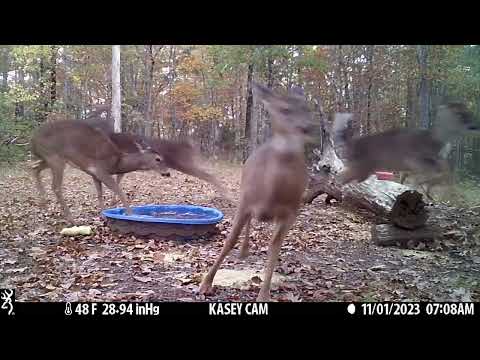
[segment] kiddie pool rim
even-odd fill
[[[149,204],[151,205],[131,206],[134,213],[133,215],[120,214],[126,209],[124,207],[107,209],[102,211],[102,215],[110,219],[124,220],[128,221],[148,223],[176,224],[185,225],[215,224],[220,222],[224,216],[222,212],[215,208],[192,205],[167,205]],[[163,209],[173,211],[185,212],[189,211],[198,212],[198,211],[205,212],[212,214],[212,217],[205,219],[182,219],[160,218],[147,218],[135,215],[135,209],[143,210],[148,208],[157,209]]]

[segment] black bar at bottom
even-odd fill
[[[164,320],[221,319],[288,319],[297,320],[301,319],[310,320],[314,318],[319,319],[345,320],[352,319],[406,319],[410,318],[435,319],[480,319],[480,308],[479,303],[326,303],[243,303],[239,302],[225,303],[175,303],[171,302],[153,303],[127,303],[123,302],[107,303],[65,303],[15,302],[13,310],[9,316],[6,311],[0,311],[0,317],[22,320],[37,318],[62,319],[120,319],[139,318]]]

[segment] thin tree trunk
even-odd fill
[[[425,129],[429,127],[430,123],[429,114],[429,94],[427,74],[427,69],[428,49],[427,45],[418,45],[417,48],[417,58],[419,65],[420,69],[419,90],[419,96],[420,118],[420,127]]]
[[[253,107],[254,109],[253,102],[252,84],[253,76],[253,64],[249,64],[247,74],[247,95],[246,100],[245,123],[245,128],[244,143],[245,147],[244,158],[243,160],[246,161],[251,151],[251,141],[249,146],[247,145],[248,143],[247,139],[250,135],[252,131],[252,124]]]
[[[63,50],[63,54],[64,74],[63,98],[63,99],[65,106],[65,111],[70,112],[72,108],[71,98],[72,86],[70,76],[70,59],[68,53],[68,48],[64,46]]]
[[[367,56],[368,72],[368,76],[367,99],[367,106],[366,129],[366,134],[371,134],[371,130],[372,98],[373,76],[373,63],[374,45],[369,45],[367,48]]]
[[[122,131],[121,116],[121,102],[120,79],[120,46],[115,44],[112,48],[112,110],[112,114],[114,121],[114,130],[117,134]]]
[[[265,142],[271,135],[271,122],[269,114],[264,110],[262,105],[263,113],[262,112],[263,123],[263,134],[262,141]],[[267,87],[271,89],[273,88],[274,81],[273,68],[273,60],[270,56],[267,60]]]
[[[145,55],[145,89],[144,112],[144,135],[150,137],[152,134],[152,121],[151,117],[152,103],[152,96],[153,76],[153,72],[155,61],[154,61],[152,45],[145,45],[144,51]]]
[[[170,80],[169,78],[170,84],[170,92],[172,91],[175,84],[176,74],[176,48],[173,44],[170,48],[170,74],[169,72]],[[171,100],[171,105],[170,109],[172,129],[173,131],[173,136],[177,137],[177,131],[176,131],[178,127],[176,113],[176,107],[174,102],[172,98]]]
[[[1,91],[3,92],[7,92],[8,90],[8,81],[9,61],[9,51],[7,47],[2,47],[1,52],[2,50],[2,60],[1,58],[2,69],[1,74],[2,72],[2,80]]]
[[[20,102],[16,102],[15,105],[15,117],[23,117],[24,115],[24,104]],[[24,87],[25,84],[24,79],[24,74],[23,69],[19,69],[16,73],[17,77],[16,81],[16,85],[18,84],[23,87]]]
[[[57,52],[58,50],[56,46],[51,46],[50,70],[50,100],[49,109],[52,110],[55,105],[55,103],[57,99],[57,88],[56,90],[57,84],[56,66],[57,58]]]

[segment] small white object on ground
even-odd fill
[[[83,235],[90,235],[92,234],[92,230],[90,226],[73,226],[75,227],[66,228],[62,229],[60,233],[62,235],[70,236]]]

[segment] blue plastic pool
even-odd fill
[[[216,224],[220,222],[224,216],[222,212],[214,208],[189,205],[145,205],[145,206],[132,206],[133,215],[125,215],[125,208],[115,208],[102,211],[102,214],[106,217],[108,225],[114,230],[124,234],[133,234],[141,236],[152,236],[169,239],[177,239],[190,240],[201,237],[209,236],[218,232]]]
[[[143,206],[132,206],[133,215],[129,215],[125,214],[125,208],[116,208],[104,210],[102,213],[105,217],[114,219],[141,222],[156,223],[179,224],[193,225],[210,224],[215,224],[220,222],[224,216],[222,212],[214,208],[189,205],[147,205]]]

